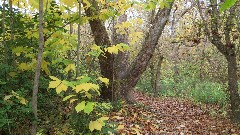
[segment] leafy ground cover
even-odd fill
[[[213,135],[224,134],[222,135],[228,134],[235,135],[240,134],[240,127],[231,123],[229,118],[224,118],[214,117],[210,115],[210,108],[201,105],[197,105],[190,101],[181,99],[167,98],[155,98],[147,96],[139,92],[134,91],[133,94],[134,97],[138,103],[137,105],[124,105],[120,111],[111,113],[111,120],[119,123],[118,129],[121,134],[125,134],[129,135],[134,134],[140,135],[141,134],[147,135],[156,134],[178,135],[195,134],[207,135],[208,134]],[[212,109],[215,106],[211,106]],[[217,109],[217,106],[214,108]]]

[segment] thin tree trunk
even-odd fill
[[[157,70],[156,74],[155,81],[154,85],[155,83],[154,88],[154,95],[157,96],[159,91],[160,91],[161,84],[160,81],[161,74],[161,70],[163,59],[164,58],[160,53],[159,59],[158,57],[158,62],[156,72]]]
[[[80,25],[81,21],[81,5],[82,1],[80,0],[79,0],[78,4],[79,2],[79,15],[78,30],[78,38],[77,51],[77,55],[76,70],[76,79],[79,75],[80,69],[80,52],[81,38],[81,23]]]
[[[151,83],[151,86],[153,90],[154,92],[155,90],[155,85],[156,87],[155,82],[156,82],[155,79],[156,81],[155,68],[155,62],[151,62],[149,65],[150,71],[149,70],[151,77],[151,81],[150,79]]]
[[[11,35],[11,47],[15,46],[14,45],[13,42],[14,44],[14,12],[12,6],[12,0],[9,0],[10,13],[11,13],[10,23]],[[15,54],[12,54],[11,50],[9,53],[9,54],[11,57],[11,59],[12,63],[10,63],[14,66],[12,67],[16,67],[15,56]]]
[[[202,52],[200,62],[201,60],[200,65],[200,71],[199,75],[201,83],[204,79],[204,69],[203,71],[204,67],[204,61],[206,56],[205,53],[205,44],[203,44]]]
[[[5,34],[6,34],[5,25],[5,12],[6,0],[3,0],[3,2],[2,9],[3,7],[2,14],[2,27],[3,39],[3,43],[2,41],[4,48],[4,62],[7,66],[8,60],[8,48],[6,47],[8,47],[6,43]],[[5,71],[4,79],[5,77],[5,81],[7,81],[7,72],[5,69],[4,73]]]
[[[37,121],[38,117],[37,112],[37,99],[39,83],[40,74],[41,68],[42,58],[44,42],[43,25],[44,24],[43,19],[43,0],[39,0],[39,46],[38,50],[37,63],[35,73],[34,83],[32,99],[32,108],[34,116],[34,120],[32,121],[31,134],[32,135],[36,135],[37,131]]]

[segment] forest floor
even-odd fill
[[[133,92],[134,97],[138,103],[137,105],[124,105],[122,109],[118,112],[112,113],[111,120],[120,123],[118,127],[120,134],[124,134],[129,135],[133,134],[142,135],[140,134],[147,135],[193,135],[191,134],[198,135],[240,135],[240,130],[239,126],[235,125],[230,122],[229,118],[222,118],[210,115],[210,110],[215,109],[217,110],[217,106],[199,105],[188,100],[179,99],[173,98],[155,98],[147,96],[139,92]]]

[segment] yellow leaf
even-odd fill
[[[83,8],[87,8],[86,9],[90,7],[92,5],[87,1],[89,0],[83,0],[83,4],[84,3],[87,5]]]
[[[19,65],[19,69],[24,70],[22,71],[26,70],[30,70],[32,68],[26,63],[22,63]]]
[[[6,95],[4,98],[5,101],[11,98],[13,95]]]
[[[98,79],[104,83],[106,84],[104,85],[108,85],[109,84],[109,80],[110,79],[106,78],[99,77]]]
[[[50,31],[48,29],[44,29],[43,32],[46,33]]]
[[[44,72],[45,70],[45,72],[48,76],[50,73],[49,69],[48,68],[49,62],[48,62],[44,60],[42,60],[42,62],[41,67]]]
[[[103,121],[105,120],[108,120],[110,118],[108,117],[100,117],[102,118],[98,118]]]
[[[114,45],[114,46],[109,47],[106,49],[109,53],[114,54],[118,54],[118,47]]]
[[[64,43],[65,45],[65,41],[63,39],[58,42],[63,45]]]
[[[94,89],[95,90],[99,89],[99,86],[95,84],[89,83],[83,83],[81,84],[76,86],[75,89],[77,93],[82,90],[89,91],[90,89]]]
[[[54,88],[58,87],[61,82],[60,80],[55,80],[57,81],[52,81],[49,83],[49,87],[47,88]]]
[[[69,64],[64,70],[65,72],[69,72],[71,70],[76,71],[76,69],[75,64]]]
[[[66,91],[68,87],[62,83],[56,88],[57,95],[58,94],[63,91]]]
[[[17,73],[15,72],[9,72],[8,74],[10,75],[8,76],[15,77],[17,76]]]
[[[116,128],[119,130],[120,130],[124,129],[124,125],[120,125]]]
[[[92,97],[92,95],[90,93],[86,92],[85,93],[86,97],[89,99],[93,98]]]
[[[75,3],[76,5],[75,1],[71,0],[61,0],[61,2],[62,2],[67,6],[69,7],[74,6]]]
[[[77,100],[79,99],[70,99],[70,104]]]
[[[26,105],[27,104],[27,100],[22,97],[17,98],[19,99],[20,103]]]
[[[94,127],[95,129],[100,131],[102,128],[102,126],[100,122],[96,121],[94,121]]]
[[[61,81],[59,79],[53,76],[49,76],[52,80],[59,81],[57,80]]]
[[[22,104],[26,105],[27,101],[26,99],[20,96],[19,95],[19,94],[13,91],[12,92],[13,95],[11,96],[15,96],[20,102]],[[9,96],[9,98],[10,98],[10,97]]]
[[[102,126],[100,122],[96,121],[90,121],[89,126],[89,128],[91,132],[95,129],[100,131],[102,128]]]
[[[65,97],[64,96],[63,101],[65,101],[69,99],[74,96],[77,96],[75,95],[69,95]]]
[[[90,120],[89,127],[90,131],[92,132],[94,129],[94,123],[91,121]]]

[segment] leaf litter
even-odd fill
[[[157,98],[151,97],[139,92],[134,91],[133,96],[137,103],[138,104],[132,105],[125,104],[121,110],[117,112],[112,112],[110,119],[115,122],[119,122],[118,130],[121,135],[183,135],[240,135],[240,127],[234,124],[232,124],[229,118],[220,118],[211,116],[209,110],[199,105],[197,105],[190,101],[181,99],[171,98]]]

